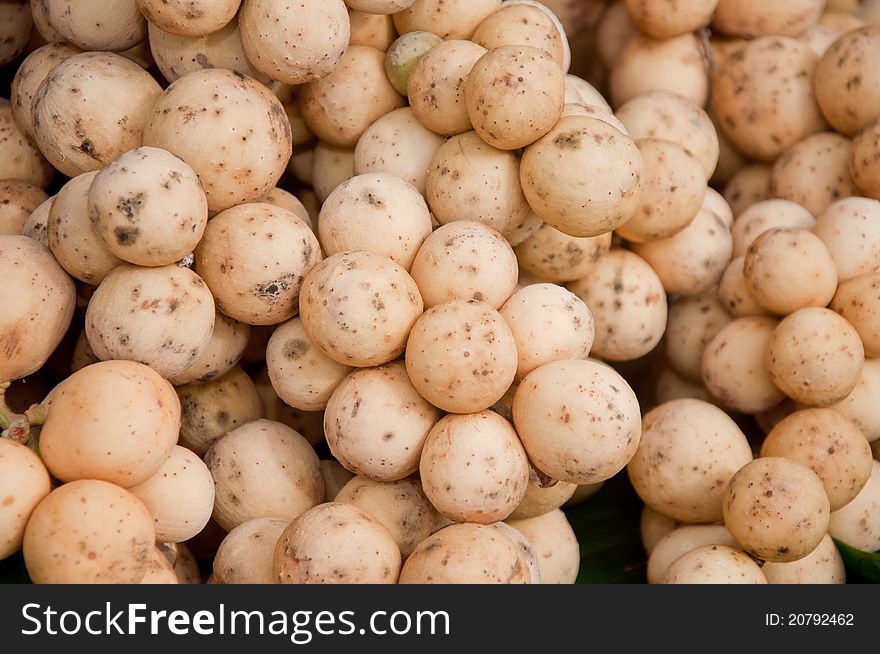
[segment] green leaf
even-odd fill
[[[835,543],[839,550],[847,568],[853,571],[862,577],[875,583],[880,583],[880,552],[867,552],[856,549],[842,542],[835,539]]]
[[[624,472],[607,481],[604,486],[596,495],[580,505],[566,509],[566,514],[579,541],[581,552],[581,563],[577,583],[585,584],[598,583],[646,583],[647,556],[642,545],[639,526],[642,505]]]

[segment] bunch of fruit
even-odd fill
[[[560,1],[504,0],[117,0],[90,4],[64,0],[0,1],[0,60],[12,73],[10,100],[0,103],[0,389],[0,559],[20,551],[35,583],[472,583],[574,583],[581,563],[577,539],[561,507],[587,499],[614,475],[626,475],[646,506],[641,521],[649,581],[669,583],[843,582],[846,574],[833,538],[857,550],[880,551],[880,465],[870,444],[880,442],[880,255],[880,33],[880,8],[819,0]]]

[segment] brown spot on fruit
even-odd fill
[[[555,145],[561,149],[577,149],[581,147],[582,139],[580,132],[574,129],[573,131],[562,133],[556,136],[553,140],[554,145]]]
[[[302,339],[291,339],[285,343],[284,350],[284,354],[286,358],[293,360],[299,359],[307,353],[310,347],[306,341]]]
[[[93,143],[89,138],[84,139],[79,147],[80,150],[94,159],[99,159],[97,152]]]
[[[140,233],[140,229],[136,227],[125,227],[119,226],[115,228],[114,233],[116,239],[119,245],[126,246],[133,245],[137,240]]]
[[[21,336],[18,328],[13,327],[0,336],[0,351],[4,354],[7,359],[11,359],[20,350]]]
[[[145,195],[142,191],[138,193],[127,197],[120,197],[116,208],[120,211],[124,213],[129,220],[133,220],[135,215],[143,205]]]

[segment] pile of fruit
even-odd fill
[[[608,479],[631,485],[642,501],[641,531],[650,583],[843,583],[842,552],[868,557],[880,547],[880,315],[880,1],[847,0],[545,0],[107,0],[0,0],[0,62],[10,84],[0,112],[0,559],[20,556],[35,583],[572,583],[590,564],[562,508],[589,500]]]

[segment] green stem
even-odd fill
[[[34,404],[26,410],[24,415],[31,427],[43,425],[46,417],[46,407],[42,404]]]
[[[2,382],[0,385],[0,430],[4,430],[4,431],[10,427],[15,417],[15,415],[6,404],[5,399],[5,394],[10,385],[10,382]]]

